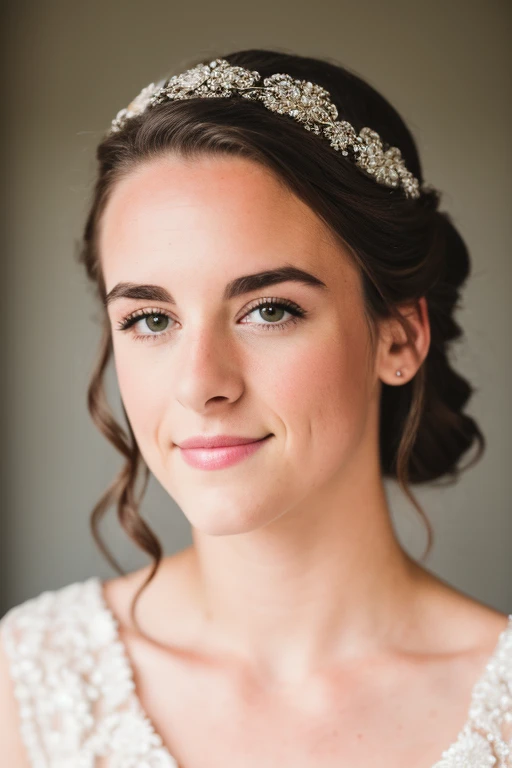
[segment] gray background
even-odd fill
[[[2,349],[1,612],[25,599],[94,574],[109,579],[114,573],[95,547],[89,528],[89,515],[98,498],[120,468],[123,461],[90,420],[86,406],[86,390],[99,342],[99,307],[75,256],[94,177],[96,144],[114,116],[145,86],[196,55],[208,59],[239,48],[260,47],[332,58],[363,76],[392,102],[410,125],[419,147],[426,179],[445,192],[441,207],[450,212],[470,248],[474,267],[458,316],[467,336],[453,351],[454,362],[477,388],[467,410],[478,420],[489,442],[485,457],[453,487],[416,489],[417,496],[435,528],[435,545],[427,566],[459,589],[503,611],[512,612],[511,504],[510,321],[511,88],[510,46],[512,9],[508,2],[455,0],[311,3],[261,1],[252,5],[230,2],[169,3],[162,0],[108,2],[104,0],[12,2],[3,5],[4,105],[2,131],[4,198]],[[152,476],[141,510],[169,554],[191,544],[189,521]],[[399,537],[414,556],[421,556],[427,539],[418,515],[394,483],[387,485]],[[103,529],[114,552],[128,572],[149,562],[118,527],[113,508]],[[109,398],[116,415],[121,416],[114,370],[109,371]]]

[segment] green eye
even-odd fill
[[[303,309],[293,302],[285,299],[262,299],[257,305],[252,307],[242,318],[242,324],[254,325],[266,330],[279,330],[298,322],[307,315],[307,311]],[[121,331],[126,331],[145,321],[144,327],[151,332],[148,333],[133,334],[135,339],[142,341],[157,339],[169,333],[169,324],[174,319],[164,311],[157,309],[138,310],[127,316],[118,324],[117,329]],[[266,321],[261,323],[255,322],[246,322],[245,319],[257,311],[260,313],[259,317]],[[282,323],[283,312],[288,312],[292,317]]]

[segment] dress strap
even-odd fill
[[[431,768],[458,768],[463,766],[469,768],[511,768],[512,764],[512,614],[509,614],[507,627],[500,633],[497,644],[487,663],[483,673],[473,688],[468,718],[456,740],[442,755],[441,760]]]
[[[96,768],[96,758],[107,758],[102,764],[118,768],[174,766],[161,746],[161,740],[147,722],[134,693],[134,682],[126,662],[124,647],[119,640],[114,616],[101,601],[99,580],[95,576],[87,581],[74,583],[58,590],[45,592],[9,610],[0,622],[0,630],[6,650],[16,699],[19,705],[22,738],[32,765],[36,768]]]

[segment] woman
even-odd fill
[[[469,269],[469,252],[447,214],[438,211],[440,193],[424,184],[416,146],[404,122],[385,99],[353,73],[326,61],[269,51],[250,50],[233,53],[146,88],[115,120],[98,149],[99,171],[80,256],[106,312],[99,361],[89,388],[89,408],[95,423],[126,458],[126,466],[92,512],[93,533],[106,556],[123,573],[98,536],[97,526],[114,502],[124,529],[153,560],[152,566],[103,583],[94,578],[42,595],[11,610],[2,621],[2,755],[9,765],[129,766],[350,768],[440,768],[511,764],[512,619],[445,584],[403,550],[392,525],[383,479],[395,478],[428,524],[408,485],[459,475],[461,457],[476,443],[480,458],[486,441],[474,420],[462,411],[473,389],[449,364],[447,345],[463,333],[452,316]],[[193,545],[168,558],[138,510],[150,470],[191,522]],[[129,433],[114,421],[103,396],[103,376],[112,352]],[[143,460],[145,484],[138,497],[134,488]]]

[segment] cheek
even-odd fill
[[[115,351],[114,356],[116,372],[120,394],[133,431],[142,453],[146,456],[151,450],[158,425],[167,403],[166,396],[165,377],[157,375],[147,367],[136,363],[142,359],[136,355],[125,354]]]
[[[273,406],[298,453],[308,455],[324,464],[333,462],[357,443],[363,433],[369,408],[368,350],[364,329],[355,327],[348,331],[345,323],[338,332],[333,332],[332,327],[326,328],[324,333],[315,334],[315,338],[286,358],[286,364],[281,369],[280,387],[275,390]]]

